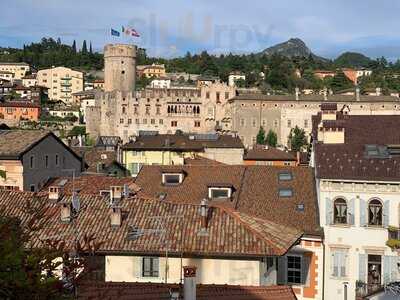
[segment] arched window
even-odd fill
[[[347,204],[345,199],[339,198],[334,201],[334,224],[346,224],[347,222]]]
[[[381,202],[377,199],[374,199],[370,201],[368,207],[368,225],[378,225],[376,226],[382,225],[383,213],[383,206]]]

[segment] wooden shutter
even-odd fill
[[[333,201],[331,199],[327,198],[326,197],[326,202],[325,200],[326,206],[325,212],[326,216],[326,225],[331,225],[333,222]]]
[[[391,261],[390,266],[391,268],[390,273],[391,271],[390,279],[391,277],[391,282],[394,282],[399,281],[400,277],[398,264],[400,261],[399,257],[397,256],[391,256]]]
[[[359,277],[358,279],[363,282],[366,283],[367,278],[366,275],[367,259],[367,255],[365,254],[359,254]]]
[[[346,277],[346,264],[347,252],[343,250],[342,250],[338,252],[339,256],[339,276],[342,277]]]
[[[141,278],[142,276],[142,267],[143,257],[135,256],[137,257],[134,257],[134,274],[137,278]]]
[[[388,227],[389,225],[389,220],[390,222],[389,218],[390,212],[389,214],[390,205],[389,200],[386,200],[383,204],[383,225],[384,227]]]
[[[280,256],[282,257],[278,257],[278,273],[277,280],[278,284],[284,285],[287,284],[287,257],[285,256]]]
[[[304,254],[302,258],[302,284],[306,285],[304,286],[309,286],[310,284],[310,269],[311,255]]]
[[[391,260],[392,262],[391,256],[383,256],[383,271],[382,280],[383,284],[387,284],[391,282]]]
[[[339,275],[339,252],[337,251],[333,251],[332,254],[332,276],[334,277],[338,277]]]
[[[367,209],[366,202],[362,199],[360,199],[360,226],[366,226],[367,224]]]
[[[348,201],[347,214],[347,221],[349,225],[354,225],[355,223],[355,201],[354,199],[350,199],[352,200]]]

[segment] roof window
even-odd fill
[[[279,176],[279,181],[291,181],[293,178],[293,176],[291,172],[280,172],[278,176]]]
[[[279,191],[279,197],[292,197],[293,195],[293,190],[290,188],[280,188]]]

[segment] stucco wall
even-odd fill
[[[199,153],[199,155],[209,159],[215,160],[222,163],[230,165],[238,165],[243,164],[243,161],[244,149],[228,148],[206,148],[204,153]]]
[[[23,168],[22,163],[18,160],[0,160],[0,170],[6,172],[6,179],[0,177],[0,186],[9,186],[18,187],[19,190],[23,190]]]

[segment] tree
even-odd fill
[[[76,53],[77,52],[76,41],[74,40],[72,45],[72,49],[73,53]]]
[[[277,146],[277,135],[274,131],[270,129],[267,135],[265,140],[266,144],[270,146],[275,147]]]
[[[90,41],[89,53],[92,54],[93,54],[92,46],[92,42]]]
[[[299,151],[309,144],[307,142],[307,138],[304,129],[302,129],[297,126],[296,127],[291,129],[291,131],[289,135],[289,147],[290,145],[292,151]]]
[[[330,85],[333,91],[337,91],[353,87],[354,86],[353,82],[349,79],[348,79],[346,75],[341,71],[342,72],[339,72],[334,76]]]
[[[87,54],[88,51],[87,48],[86,40],[84,40],[82,45],[82,49],[81,50],[82,54]]]
[[[62,43],[61,44],[61,39],[59,37],[57,40],[57,45],[61,45]]]
[[[262,126],[261,126],[257,135],[256,140],[257,144],[263,145],[264,143],[265,145],[265,131]]]

